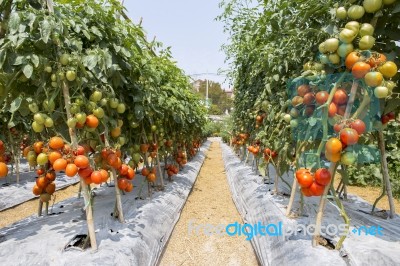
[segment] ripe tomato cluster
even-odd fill
[[[7,162],[7,158],[5,152],[5,147],[4,142],[0,140],[0,178],[3,178],[7,176],[8,172],[8,168],[5,162]]]
[[[297,170],[295,174],[297,180],[301,188],[302,194],[307,197],[314,196],[320,196],[324,193],[325,186],[330,185],[331,179],[331,174],[327,169],[323,168],[318,169],[315,173],[311,173],[309,169],[302,168]]]

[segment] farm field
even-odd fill
[[[394,0],[271,1],[251,0],[187,1],[93,0],[0,0],[0,261],[4,265],[322,265],[400,265],[400,88],[400,0]]]

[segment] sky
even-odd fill
[[[202,73],[217,73],[221,69],[227,69],[227,64],[224,63],[225,55],[221,49],[221,45],[227,42],[227,36],[223,32],[223,23],[214,19],[222,12],[218,7],[219,0],[125,0],[123,5],[127,8],[129,17],[137,24],[143,17],[142,25],[147,33],[147,39],[151,42],[156,35],[156,40],[162,42],[165,47],[171,46],[172,55],[177,62],[177,65],[184,70],[187,75],[191,75],[195,79],[208,79],[222,83],[224,81],[223,88],[229,88],[229,82],[225,82],[225,76],[207,75],[194,75]]]

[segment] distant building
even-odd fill
[[[228,98],[234,98],[234,94],[233,89],[229,88],[231,89],[224,89],[224,91],[226,94]]]

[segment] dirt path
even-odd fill
[[[185,206],[184,207],[180,219],[175,227],[160,264],[161,265],[258,265],[258,263],[250,242],[246,240],[244,236],[229,236],[226,234],[219,235],[215,234],[211,235],[207,235],[204,230],[204,225],[209,224],[215,226],[222,224],[225,225],[236,222],[244,224],[232,200],[228,183],[227,182],[219,142],[213,142],[211,146],[197,180]]]

